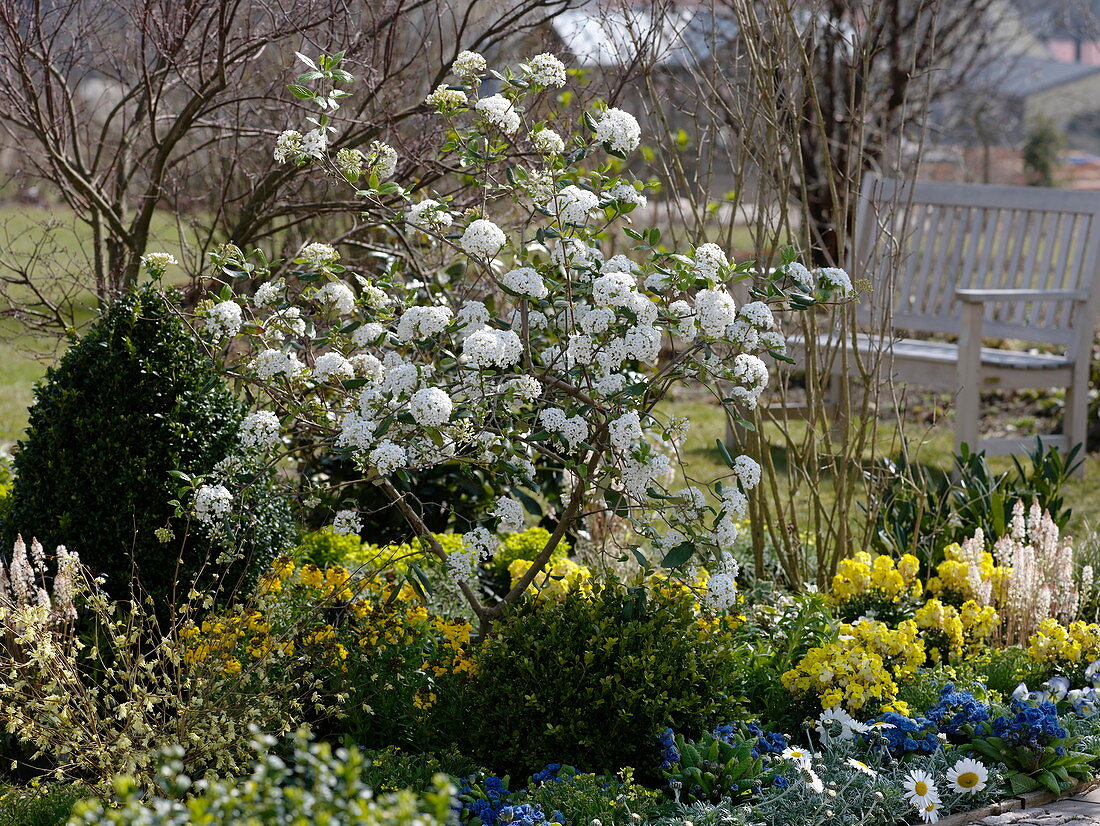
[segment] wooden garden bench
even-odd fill
[[[898,381],[957,391],[955,442],[992,455],[1020,452],[1034,445],[1036,438],[980,439],[980,390],[1066,387],[1064,432],[1042,439],[1064,451],[1085,441],[1091,349],[1096,318],[1100,240],[1100,194],[1043,188],[919,182],[914,184],[872,177],[865,181],[857,208],[856,232],[849,272],[872,283],[872,293],[856,309],[857,329],[847,336],[857,349],[886,348],[881,368]],[[1011,340],[1049,346],[1029,350],[982,346],[983,339]]]

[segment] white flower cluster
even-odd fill
[[[668,477],[673,470],[668,456],[660,452],[652,454],[644,461],[629,456],[624,463],[620,473],[620,480],[624,489],[629,495],[638,500],[648,498],[647,489],[654,480]]]
[[[560,435],[573,451],[582,443],[588,438],[589,430],[586,420],[580,414],[569,417],[559,408],[550,407],[542,409],[539,413],[539,421],[546,430]]]
[[[366,159],[364,166],[367,173],[376,175],[379,181],[387,180],[393,176],[396,170],[398,155],[394,148],[383,142],[375,140],[371,143],[366,154]]]
[[[766,364],[758,357],[751,354],[741,353],[734,357],[733,368],[729,377],[738,385],[730,388],[729,392],[730,396],[750,409],[754,409],[767,384],[769,376]]]
[[[306,265],[312,269],[319,270],[331,266],[340,258],[338,251],[330,245],[322,243],[314,242],[303,247],[298,256]]]
[[[328,135],[323,129],[317,128],[308,132],[302,137],[300,145],[300,154],[307,158],[318,159],[322,159],[327,151],[328,147]]]
[[[486,219],[478,219],[471,222],[464,232],[460,240],[460,245],[465,252],[472,257],[483,259],[491,259],[502,249],[506,242],[506,236],[502,229],[494,223]]]
[[[300,132],[293,130],[286,130],[281,133],[276,140],[276,144],[273,156],[275,161],[281,164],[291,160],[295,160],[302,155],[302,145],[303,137]]]
[[[535,299],[545,298],[548,294],[548,288],[536,270],[530,267],[521,267],[510,271],[504,274],[501,279],[501,286],[518,295]]]
[[[738,594],[736,579],[740,571],[740,566],[730,553],[724,552],[721,556],[719,563],[709,575],[705,592],[701,596],[700,600],[703,605],[716,612],[729,612],[736,607]]]
[[[206,322],[207,331],[216,338],[233,338],[239,333],[243,323],[242,311],[239,305],[230,299],[217,304],[209,310]]]
[[[560,87],[565,85],[566,79],[566,68],[560,59],[550,53],[541,53],[528,61],[527,68],[529,78],[535,83],[545,87]]]
[[[322,382],[332,378],[339,379],[351,379],[355,376],[354,369],[348,359],[339,353],[330,351],[319,356],[316,360],[312,375],[317,381]]]
[[[502,534],[515,533],[523,530],[525,523],[524,511],[522,506],[518,501],[502,494],[496,501],[494,510],[489,515],[499,518],[498,533]]]
[[[624,453],[632,450],[642,438],[643,434],[638,411],[631,411],[610,422],[609,433],[611,443],[614,448]]]
[[[340,315],[347,315],[352,313],[355,307],[355,295],[349,286],[343,282],[329,282],[319,289],[315,295],[315,299],[321,304],[332,309]]]
[[[453,217],[440,202],[430,199],[426,199],[411,206],[406,213],[405,220],[409,226],[428,232],[440,232],[453,224]]]
[[[850,276],[845,270],[838,268],[821,268],[816,271],[819,281],[824,283],[828,288],[840,294],[841,297],[848,297],[854,294],[854,288]]]
[[[523,352],[522,343],[515,331],[486,328],[472,333],[465,338],[462,350],[463,358],[470,366],[480,369],[492,367],[504,369],[518,362]]]
[[[363,173],[364,165],[366,161],[366,157],[360,150],[352,148],[343,148],[337,151],[335,158],[335,164],[344,176],[350,179],[355,179]]]
[[[447,563],[450,575],[456,584],[468,581],[476,575],[477,566],[483,561],[488,559],[495,553],[497,546],[496,537],[484,527],[478,527],[462,535],[464,550],[448,554]]]
[[[636,189],[632,184],[623,182],[616,185],[610,189],[608,193],[611,198],[625,204],[633,205],[637,207],[645,207],[648,203],[647,198]]]
[[[457,55],[451,67],[453,74],[459,77],[470,78],[476,78],[482,76],[487,70],[487,60],[480,54],[472,51],[464,50]]]
[[[592,192],[573,185],[569,185],[563,188],[546,206],[547,211],[556,216],[562,225],[582,225],[587,224],[599,202],[598,196]]]
[[[517,132],[521,124],[521,119],[513,104],[502,95],[498,94],[478,100],[474,108],[483,115],[486,121],[496,127],[505,134],[512,135]]]
[[[696,248],[694,262],[695,262],[694,271],[697,276],[704,279],[711,285],[717,282],[720,272],[728,266],[728,261],[725,254],[717,244],[711,243],[705,243]]]
[[[734,461],[733,471],[735,475],[746,490],[750,490],[756,487],[759,483],[761,479],[761,467],[758,462],[748,455],[741,454]]]
[[[725,338],[730,327],[735,323],[737,316],[737,308],[734,299],[727,291],[720,290],[703,289],[696,295],[696,319],[700,333],[705,337],[718,339]]]
[[[233,500],[233,496],[225,486],[219,485],[202,485],[195,491],[194,498],[195,517],[201,522],[209,526],[214,526],[221,522],[230,512]]]
[[[636,150],[640,144],[641,130],[638,122],[634,116],[623,110],[615,108],[609,108],[596,119],[594,141],[600,144],[607,144],[612,150],[621,154],[628,154]]]
[[[566,147],[563,138],[554,130],[547,128],[543,128],[533,133],[531,137],[532,144],[536,152],[543,156],[561,155]]]
[[[408,463],[408,457],[405,449],[390,440],[386,439],[379,443],[369,454],[369,461],[381,476],[385,476],[400,468],[405,467]]]
[[[280,423],[278,417],[272,411],[257,411],[249,414],[243,419],[238,432],[238,437],[241,445],[247,449],[265,449],[280,443]]]
[[[466,94],[462,90],[450,88],[444,84],[439,86],[425,98],[425,103],[435,108],[442,113],[448,113],[467,105],[468,101]]]
[[[252,371],[262,380],[267,381],[279,376],[292,378],[301,372],[304,368],[295,354],[273,349],[266,349],[257,354],[252,363]]]
[[[358,536],[362,530],[362,523],[357,512],[353,510],[346,509],[338,511],[335,515],[332,527],[333,532],[340,535]]]
[[[816,291],[819,285],[823,288],[839,294],[840,298],[848,298],[855,294],[855,290],[850,276],[844,269],[836,268],[821,268],[811,271],[802,264],[797,262],[792,262],[787,267],[787,275],[805,293],[812,294]]]
[[[156,273],[162,273],[171,265],[179,265],[177,260],[171,253],[157,252],[152,252],[141,256],[141,262],[144,267],[151,272]]]
[[[284,281],[280,279],[279,281],[271,282],[266,282],[260,285],[253,297],[254,304],[259,307],[272,306],[278,303],[285,292],[286,285]]]
[[[450,396],[444,390],[432,387],[419,390],[411,396],[409,406],[410,412],[414,420],[419,424],[425,427],[439,427],[449,421],[453,410],[453,402]]]
[[[451,321],[453,316],[449,308],[441,306],[416,306],[407,308],[399,320],[395,336],[401,341],[408,342],[431,338],[443,332]]]
[[[376,322],[369,322],[363,324],[356,328],[352,335],[353,343],[358,347],[366,347],[378,342],[381,337],[385,334],[385,328],[380,324]]]

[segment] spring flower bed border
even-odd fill
[[[1021,795],[1008,797],[996,803],[967,812],[961,812],[941,818],[938,822],[939,826],[964,826],[984,818],[1009,812],[1033,809],[1044,805],[1087,792],[1100,786],[1100,777],[1092,780],[1083,782],[1058,795],[1045,790],[1034,791]]]

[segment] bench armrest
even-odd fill
[[[1088,300],[1089,294],[1087,290],[1053,290],[1031,289],[966,289],[960,288],[955,290],[955,295],[960,301],[968,303],[982,303],[1000,301],[1034,302],[1039,301],[1064,301],[1068,300],[1082,302]]]

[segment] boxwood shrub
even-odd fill
[[[229,548],[244,555],[231,565],[206,567],[223,587],[239,585],[254,569],[285,549],[291,537],[290,511],[283,500],[272,493],[270,475],[250,485],[235,524],[215,543],[192,523],[186,532],[183,520],[172,520],[178,484],[171,471],[206,475],[233,450],[244,408],[213,369],[191,333],[171,310],[165,295],[148,286],[118,298],[37,385],[27,432],[16,453],[10,517],[5,527],[7,548],[16,533],[39,539],[48,551],[61,543],[78,552],[85,565],[106,578],[109,593],[125,599],[134,570],[141,585],[163,609],[179,582],[184,595],[203,563]],[[174,535],[163,542],[154,532],[170,525]]]
[[[649,595],[612,581],[596,587],[591,599],[573,591],[562,602],[532,598],[521,604],[497,624],[477,654],[477,674],[469,692],[468,734],[464,750],[495,770],[522,777],[552,762],[569,762],[585,770],[613,772],[627,766],[636,768],[640,776],[655,779],[659,756],[658,735],[667,726],[679,731],[697,731],[721,721],[732,707],[731,692],[740,661],[727,634],[706,631],[695,616],[691,599],[682,595]]]

